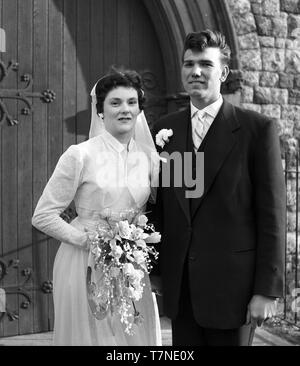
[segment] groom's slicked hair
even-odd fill
[[[182,61],[185,53],[188,49],[195,51],[201,52],[208,47],[219,48],[221,52],[222,58],[222,62],[228,66],[230,62],[231,52],[230,48],[226,42],[224,35],[218,31],[214,31],[207,29],[202,31],[189,33],[186,37],[184,44],[184,47],[182,57]]]
[[[103,113],[103,109],[104,101],[108,93],[112,90],[118,87],[124,87],[133,88],[137,91],[138,97],[138,101],[140,110],[144,109],[145,98],[143,89],[142,88],[142,79],[140,75],[136,71],[132,70],[128,70],[118,69],[113,66],[108,74],[98,80],[95,91],[96,96],[97,100],[96,109],[97,107],[97,113]]]

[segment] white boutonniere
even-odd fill
[[[156,138],[156,144],[162,148],[163,148],[165,144],[169,142],[169,136],[170,138],[173,134],[173,130],[171,129],[161,129],[156,135],[155,140]]]

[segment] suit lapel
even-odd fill
[[[224,100],[223,104],[220,110],[208,132],[199,149],[199,152],[204,152],[204,194],[199,198],[191,199],[191,215],[193,217],[203,201],[211,186],[215,178],[222,166],[228,154],[229,154],[236,142],[236,137],[234,133],[239,127],[239,124],[236,118],[234,108],[233,106]]]
[[[188,107],[177,115],[173,122],[172,128],[173,130],[173,135],[164,150],[171,155],[173,152],[180,153],[183,163],[184,154],[187,150],[187,144],[190,131],[190,108]],[[191,222],[189,200],[185,196],[186,190],[183,173],[182,171],[182,183],[180,187],[174,187],[175,195],[189,223]]]

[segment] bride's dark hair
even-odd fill
[[[140,110],[144,109],[145,98],[143,89],[142,88],[142,79],[140,75],[136,71],[132,70],[122,70],[112,67],[109,73],[97,81],[95,92],[97,100],[96,109],[97,107],[97,113],[103,113],[103,107],[104,101],[107,95],[111,90],[120,86],[126,87],[130,87],[134,88],[137,92],[138,96],[138,101]]]

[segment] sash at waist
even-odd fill
[[[136,209],[130,209],[119,211],[106,210],[100,213],[100,212],[91,211],[79,209],[78,211],[78,216],[70,223],[78,228],[82,227],[82,231],[85,228],[89,230],[95,230],[99,224],[102,228],[108,228],[112,226],[118,222],[123,220],[127,220],[132,223],[137,214],[141,213],[141,209],[134,208]]]
[[[83,230],[84,232],[84,229],[87,229],[91,231],[95,231],[96,230],[98,226],[100,226],[104,228],[109,228],[110,226],[107,221],[107,220],[100,218],[96,219],[86,218],[78,216],[72,221],[72,223],[71,224],[76,227]]]

